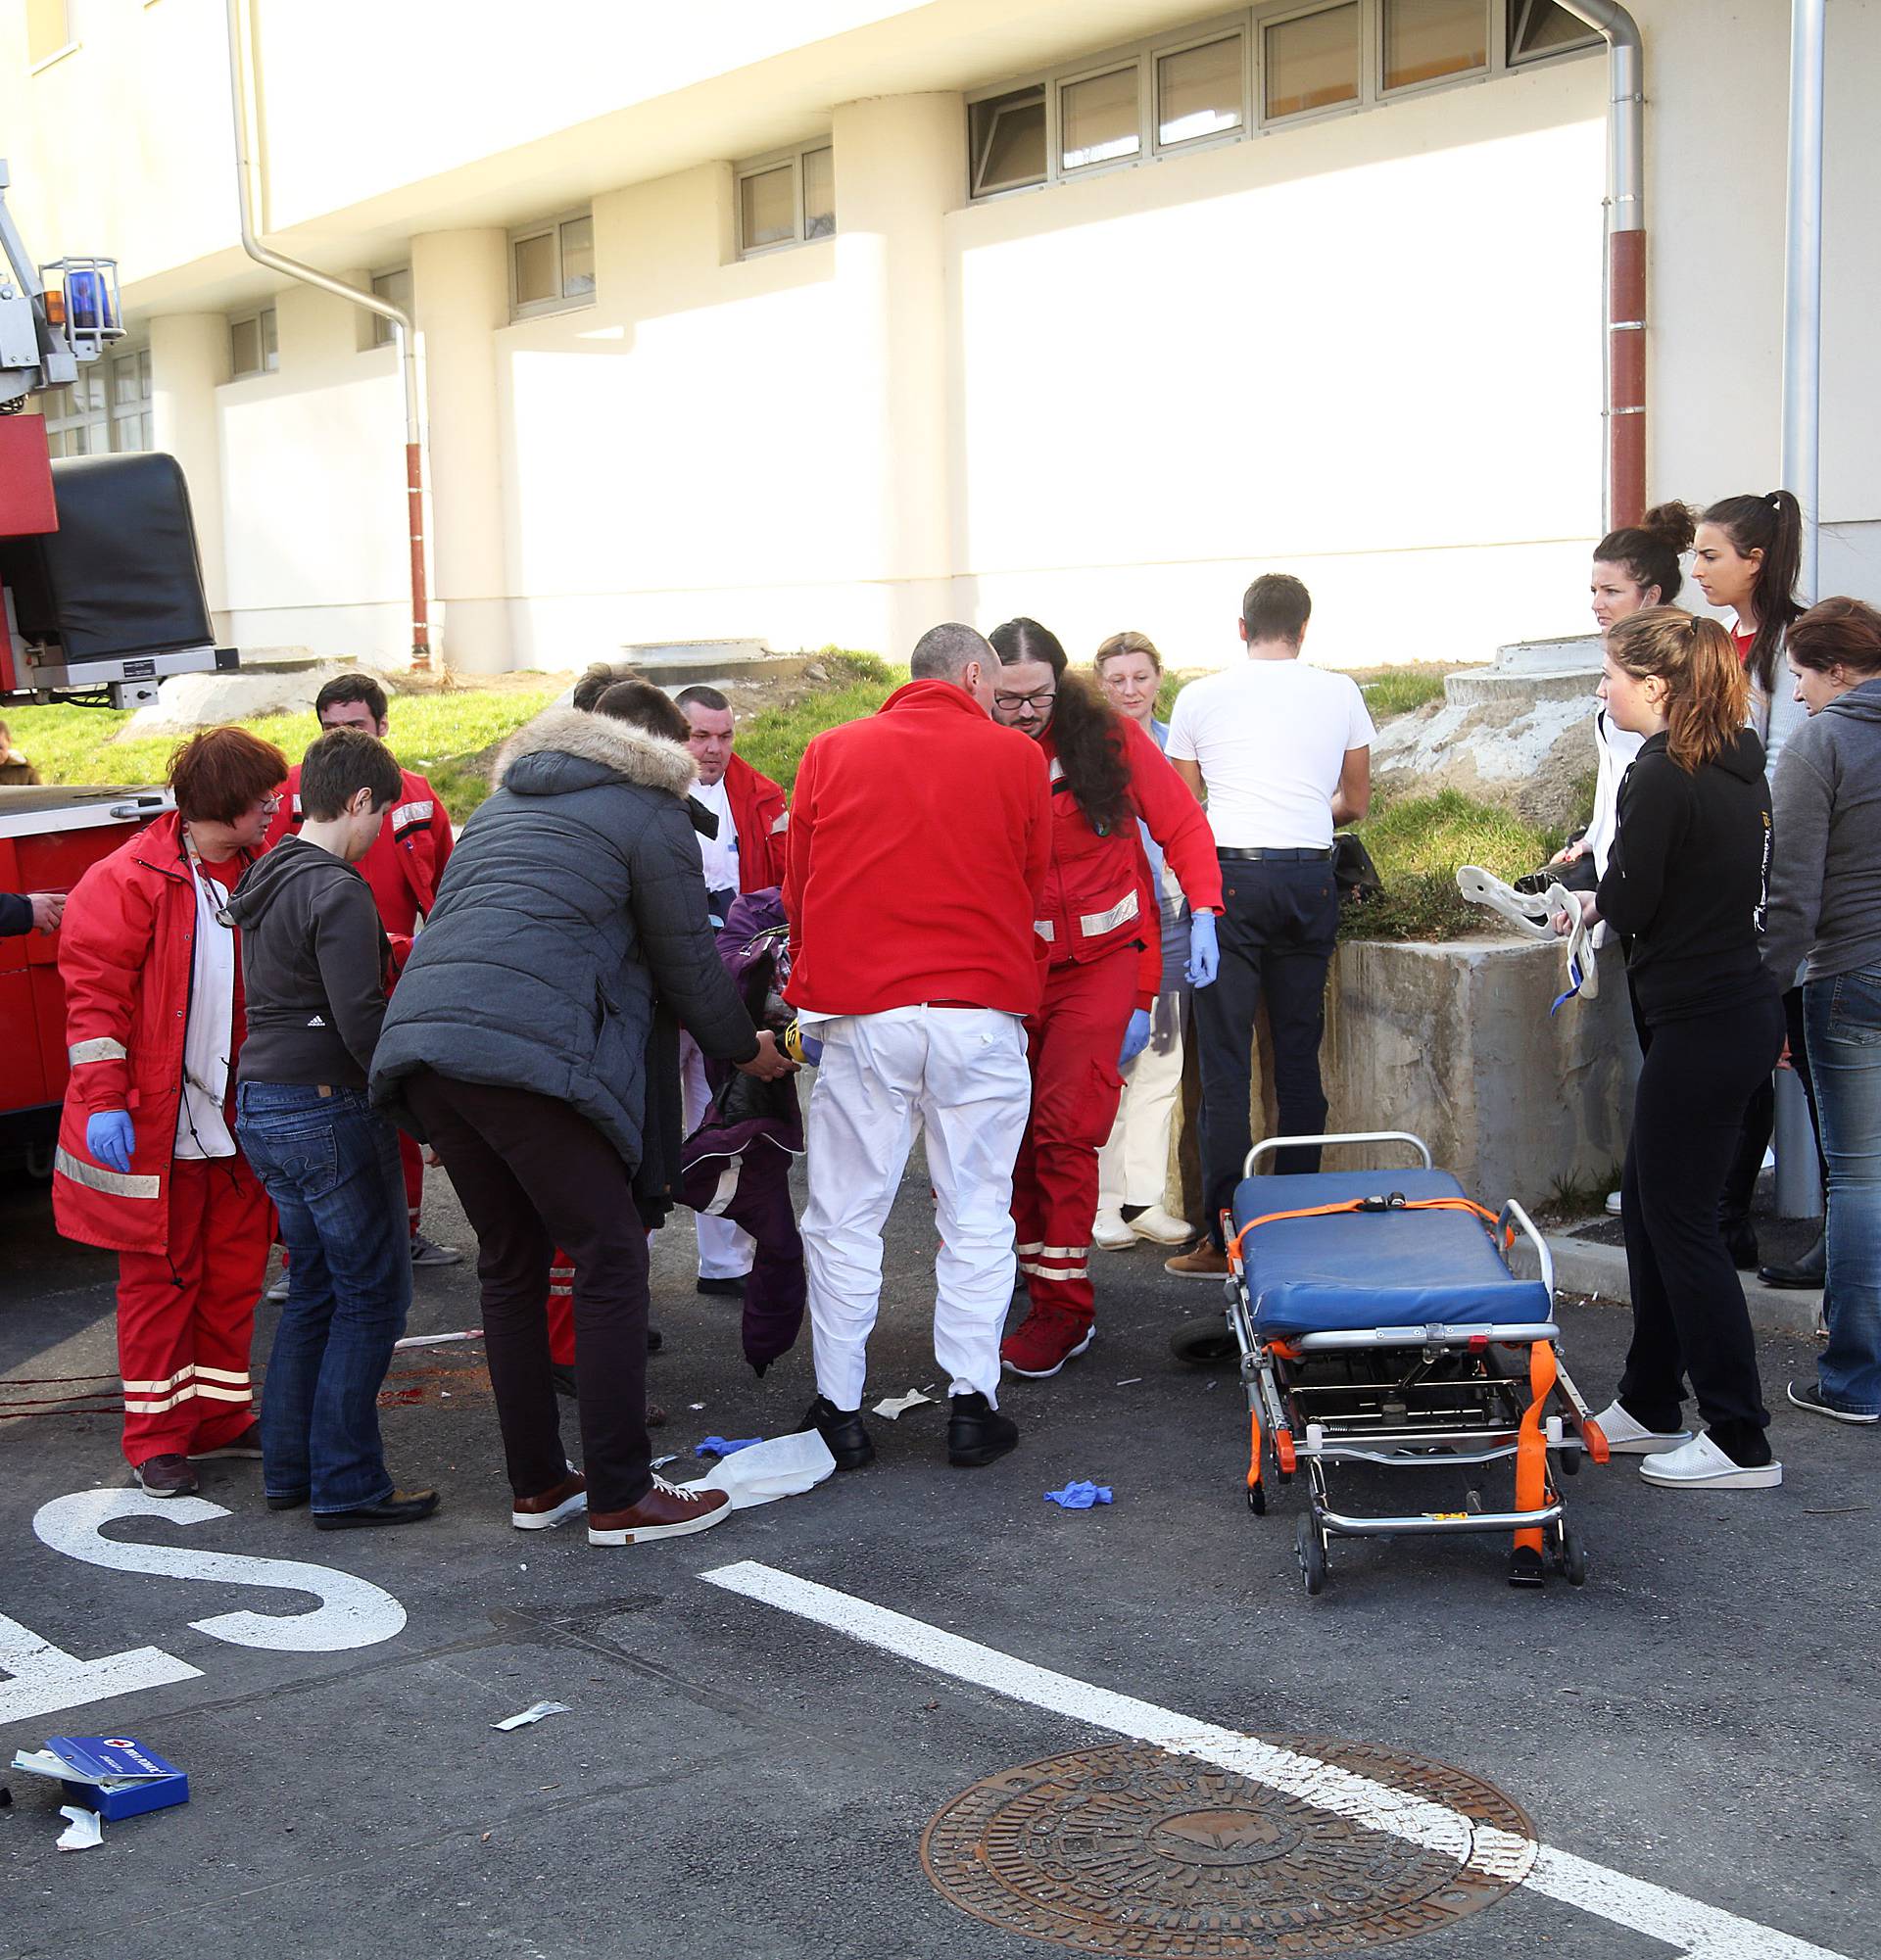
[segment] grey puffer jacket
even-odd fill
[[[656,995],[670,1008],[707,1057],[742,1063],[757,1053],[756,1030],[715,952],[699,857],[686,804],[696,772],[687,748],[616,720],[554,708],[518,732],[499,756],[493,775],[501,787],[469,819],[389,1006],[372,1064],[371,1101],[416,1132],[401,1084],[423,1066],[461,1080],[526,1089],[570,1104],[603,1130],[631,1168],[641,1163],[648,1097],[647,1057]]]

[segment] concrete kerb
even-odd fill
[[[1558,1233],[1547,1235],[1558,1290],[1588,1295],[1624,1307],[1632,1305],[1625,1249]],[[1760,1332],[1809,1339],[1812,1336],[1822,1297],[1817,1292],[1774,1289],[1760,1283],[1753,1274],[1740,1275],[1753,1325]]]

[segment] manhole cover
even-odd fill
[[[940,1809],[924,1834],[921,1856],[932,1882],[955,1906],[1000,1928],[1090,1952],[1275,1959],[1367,1948],[1427,1933],[1494,1901],[1519,1883],[1519,1869],[1491,1875],[1471,1862],[1473,1823],[1532,1840],[1532,1829],[1519,1808],[1492,1787],[1454,1769],[1364,1745],[1270,1737],[1271,1742],[1458,1812],[1455,1850],[1424,1848],[1213,1766],[1138,1744],[1118,1744],[1048,1758],[981,1782]]]

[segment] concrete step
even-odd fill
[[[1504,706],[1512,717],[1529,705],[1544,700],[1587,699],[1591,703],[1601,674],[1598,665],[1591,669],[1580,668],[1504,672],[1493,667],[1450,674],[1445,678],[1445,699],[1449,704],[1462,707]]]
[[[815,655],[775,653],[758,641],[726,640],[695,642],[622,645],[621,655],[642,677],[670,692],[688,686],[799,678]]]
[[[1602,1303],[1630,1308],[1631,1286],[1625,1250],[1559,1231],[1547,1235],[1558,1289],[1599,1296]],[[1760,1332],[1804,1339],[1811,1339],[1821,1303],[1820,1293],[1771,1288],[1760,1283],[1753,1272],[1739,1274],[1753,1326]]]

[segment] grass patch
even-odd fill
[[[1343,914],[1341,937],[1430,941],[1499,931],[1494,915],[1464,900],[1454,882],[1457,867],[1471,863],[1506,880],[1534,871],[1559,844],[1559,838],[1505,809],[1446,789],[1435,795],[1378,804],[1358,831],[1376,866],[1385,890]]]
[[[487,691],[466,688],[392,698],[388,743],[403,765],[428,777],[459,825],[489,791],[483,755],[554,699],[559,690],[546,681],[541,688]],[[6,716],[17,745],[31,759],[47,783],[147,786],[161,783],[178,738],[171,736],[115,739],[131,718],[129,712],[69,705],[14,707]],[[239,724],[281,748],[293,763],[320,731],[311,712],[263,716]]]
[[[1411,712],[1443,697],[1445,670],[1427,666],[1409,665],[1352,673],[1360,688],[1368,708],[1375,719],[1385,719]]]
[[[873,714],[908,678],[907,669],[892,667],[871,655],[840,655],[844,663],[869,662],[868,670],[846,665],[843,671],[854,677],[843,679],[833,658],[822,659],[839,684],[786,706],[763,710],[739,726],[737,750],[751,766],[791,790],[804,750],[812,738],[828,729]]]

